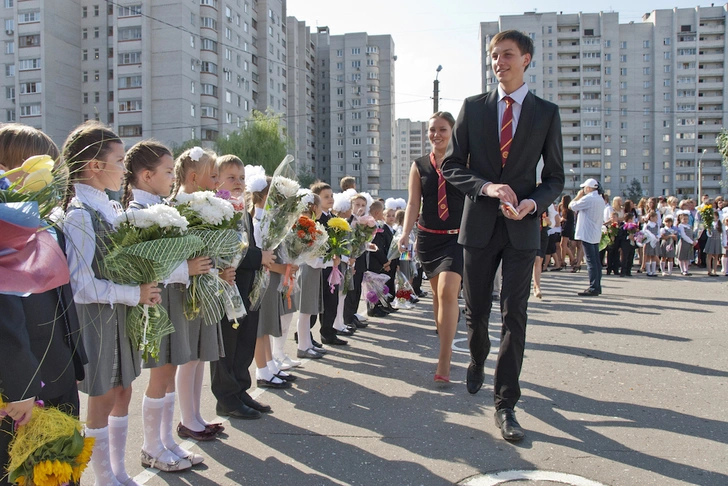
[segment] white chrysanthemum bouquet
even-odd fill
[[[188,221],[174,208],[159,204],[146,209],[128,211],[120,215],[114,223],[117,231],[110,234],[110,244],[106,256],[101,263],[102,273],[111,281],[126,285],[137,285],[152,282],[157,282],[167,279],[178,266],[203,247],[203,243],[198,237],[187,234]],[[173,327],[163,306],[159,305],[152,306],[138,305],[127,313],[126,325],[127,333],[136,347],[142,351],[144,357],[157,357],[161,338],[173,332]]]
[[[295,179],[295,172],[291,164],[294,159],[288,154],[277,168],[272,178],[260,224],[262,239],[261,250],[266,251],[273,251],[282,243],[300,214],[305,209],[305,205],[302,201],[305,194],[299,191],[301,187]],[[267,269],[261,269],[256,275],[250,295],[250,301],[251,309],[257,310],[269,283],[270,276]]]
[[[206,325],[217,324],[226,313],[226,301],[231,286],[218,275],[223,268],[223,262],[231,261],[241,255],[247,248],[242,239],[238,230],[242,213],[235,211],[233,205],[228,201],[215,196],[212,191],[201,191],[190,194],[180,193],[175,196],[172,202],[189,223],[189,233],[201,239],[205,246],[193,256],[207,256],[213,259],[215,266],[209,273],[192,277],[191,285],[187,288],[185,315],[189,320],[200,316]]]

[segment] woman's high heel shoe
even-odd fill
[[[575,273],[580,271],[581,267],[581,265],[574,265],[572,268],[571,273]]]
[[[445,376],[436,374],[434,376],[434,381],[440,383],[450,383],[450,379],[449,376]]]

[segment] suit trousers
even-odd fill
[[[502,262],[501,310],[502,320],[500,348],[496,364],[494,383],[495,409],[514,408],[521,395],[519,381],[524,354],[527,318],[527,309],[533,266],[537,250],[517,250],[511,244],[504,219],[501,215],[496,221],[492,237],[485,248],[464,247],[464,269],[463,282],[466,305],[466,316],[471,362],[478,366],[483,366],[489,353],[491,344],[488,332],[488,327],[492,304],[493,283],[498,267]]]
[[[350,289],[345,296],[343,319],[345,324],[351,324],[358,309],[361,297],[363,275],[366,270],[366,265],[365,254],[356,259],[354,267],[355,271],[353,278],[353,283],[354,289]]]
[[[210,362],[211,372],[211,389],[219,404],[230,411],[239,407],[241,397],[246,394],[252,383],[249,368],[253,360],[256,343],[258,324],[258,311],[248,311],[248,315],[239,321],[239,329],[233,329],[232,325],[224,319],[221,326],[225,356],[216,361]]]
[[[333,326],[336,316],[338,306],[339,290],[339,286],[336,285],[333,292],[331,292],[328,280],[334,267],[324,268],[322,272],[323,283],[322,287],[323,297],[323,311],[320,315],[321,326],[320,333],[322,338],[331,339],[336,338],[336,331]]]

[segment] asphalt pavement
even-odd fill
[[[604,276],[601,297],[577,297],[576,292],[587,288],[587,273],[549,272],[542,277],[543,300],[530,299],[526,352],[521,379],[523,396],[516,413],[528,436],[518,444],[505,442],[494,424],[492,378],[495,355],[488,356],[485,386],[474,396],[465,390],[465,372],[468,361],[466,325],[461,318],[454,346],[452,384],[433,383],[439,341],[435,332],[430,298],[423,298],[414,309],[402,310],[384,319],[369,318],[370,325],[349,339],[349,346],[332,347],[324,360],[308,361],[294,373],[300,377],[290,390],[252,390],[253,396],[272,406],[273,412],[258,420],[225,420],[226,431],[219,440],[187,445],[207,457],[204,464],[184,473],[160,473],[140,467],[138,452],[142,445],[141,400],[148,376],[147,370],[135,381],[126,461],[128,470],[140,484],[155,485],[391,485],[501,484],[516,485],[728,485],[728,355],[726,345],[728,277],[708,278],[704,270],[693,269],[695,275],[648,278],[638,274],[631,278]],[[215,418],[215,400],[209,389],[209,372],[203,390],[203,417]],[[491,320],[491,337],[497,350],[501,316],[496,302]],[[81,484],[94,484],[90,467]],[[295,355],[295,342],[287,343],[289,354]]]

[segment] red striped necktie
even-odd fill
[[[502,167],[505,166],[510,151],[513,138],[513,111],[512,107],[514,100],[508,96],[504,96],[503,100],[506,104],[506,108],[503,114],[501,126],[500,139],[500,148],[502,159]]]
[[[434,152],[430,152],[430,161],[438,176],[438,216],[443,221],[447,220],[449,216],[449,211],[447,202],[446,185],[445,179],[441,171],[437,166]]]

